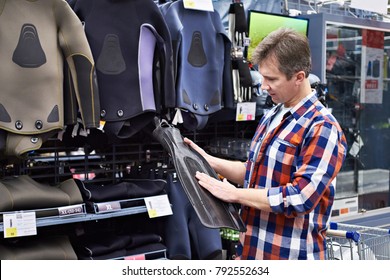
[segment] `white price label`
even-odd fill
[[[251,121],[255,120],[256,114],[256,102],[243,102],[237,104],[236,117],[236,121]]]
[[[16,237],[36,235],[37,234],[36,219],[36,212],[16,212],[18,213],[4,214],[3,216],[4,234],[4,238],[11,238]]]
[[[145,203],[150,218],[160,217],[163,216],[171,215],[173,214],[171,206],[167,195],[158,195],[160,196],[156,196],[148,197],[144,198]]]
[[[189,9],[200,10],[205,11],[209,11],[213,12],[214,10],[212,0],[185,0],[183,1],[184,5],[184,8]]]

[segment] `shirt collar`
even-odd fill
[[[318,99],[315,92],[312,92],[299,101],[299,103],[292,108],[291,109],[290,111],[294,118],[297,119],[301,117],[309,108],[313,106],[313,105]]]

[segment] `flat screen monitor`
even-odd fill
[[[251,55],[254,50],[259,43],[271,32],[281,27],[288,27],[296,30],[306,36],[308,35],[308,31],[309,19],[270,13],[252,10],[248,10],[248,25],[249,31],[248,35],[250,39],[250,43],[247,49],[247,60],[251,62]]]

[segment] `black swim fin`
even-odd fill
[[[210,228],[228,228],[244,232],[246,228],[239,214],[237,209],[233,204],[225,202],[215,197],[205,189],[200,186],[195,176],[196,171],[200,171],[218,179],[218,176],[205,159],[201,155],[184,143],[180,130],[174,127],[164,120],[155,119],[155,123],[156,127],[153,132],[153,136],[161,143],[163,147],[169,154],[173,161],[179,179],[189,200],[203,225]]]

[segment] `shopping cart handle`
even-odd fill
[[[330,222],[330,226],[329,224],[330,229],[335,230],[339,229],[338,228],[338,226],[336,222]]]
[[[327,231],[327,235],[330,237],[339,237],[349,239],[354,241],[355,242],[359,242],[360,240],[361,234],[355,231],[350,231],[334,229],[328,229]]]
[[[358,242],[360,239],[360,235],[361,237],[360,233],[359,233],[355,231],[347,231],[346,233],[346,237],[349,239],[351,239],[356,242]]]

